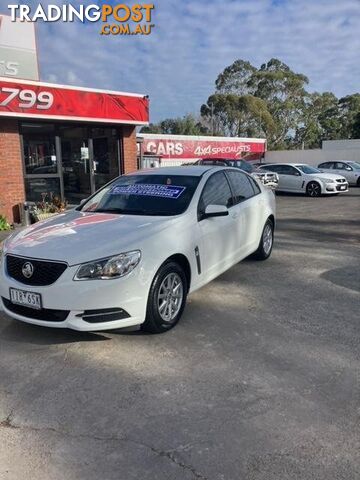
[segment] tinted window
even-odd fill
[[[289,165],[279,165],[278,168],[279,169],[275,171],[278,173],[284,175],[300,175],[300,172],[299,172],[293,167]]]
[[[327,163],[323,163],[318,166],[318,168],[320,168],[331,169],[333,164],[331,163],[333,162],[325,162]]]
[[[125,175],[120,177],[100,191],[80,208],[81,211],[96,212],[103,212],[125,214],[167,216],[182,214],[187,208],[199,183],[200,177],[193,176],[169,175],[140,175]]]
[[[279,173],[279,172],[281,165],[267,165],[265,166],[261,166],[260,168],[261,170],[265,170],[274,172]]]
[[[238,203],[251,197],[254,196],[254,191],[253,187],[248,178],[246,174],[239,172],[231,171],[226,173],[230,180],[234,195],[235,199],[235,203]]]
[[[262,192],[261,191],[261,190],[256,180],[251,177],[247,177],[251,184],[252,184],[254,191],[255,195]]]
[[[228,208],[232,206],[232,194],[230,189],[229,184],[223,172],[217,172],[210,177],[207,182],[204,188],[200,199],[199,206],[199,212],[204,214],[205,208],[209,205],[220,205],[228,207]]]
[[[306,165],[297,165],[297,169],[301,170],[303,173],[310,174],[320,173],[320,171],[316,168]]]

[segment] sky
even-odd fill
[[[339,97],[360,91],[360,0],[151,0],[155,5],[153,16],[154,29],[150,36],[100,36],[100,23],[51,23],[37,22],[37,27],[41,80],[50,82],[148,94],[150,98],[150,121],[156,122],[165,118],[182,116],[189,113],[198,114],[200,107],[213,92],[217,75],[227,66],[237,59],[249,60],[256,68],[275,56],[290,66],[293,70],[309,77],[309,91],[332,91]],[[0,0],[0,13],[8,14],[8,0]],[[66,1],[42,1],[43,6],[56,3],[61,4]],[[38,1],[22,2],[37,7]],[[85,4],[106,2],[84,1]],[[79,0],[72,0],[73,5],[79,4]]]

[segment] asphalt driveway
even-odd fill
[[[201,290],[192,295],[181,323],[169,333],[156,336],[127,333],[88,334],[39,328],[0,317],[0,479],[58,480],[139,480],[206,479],[211,480],[360,479],[360,314],[360,189],[352,189],[349,193],[336,197],[315,199],[288,195],[277,196],[278,227],[273,257],[267,262],[244,261]]]

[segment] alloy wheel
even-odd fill
[[[314,197],[319,196],[321,192],[321,190],[320,186],[316,183],[310,183],[307,189],[309,196]]]
[[[179,312],[181,308],[184,294],[184,288],[182,280],[180,276],[176,272],[172,272],[165,276],[159,288],[157,301],[158,309],[159,314],[163,320],[167,322],[171,322],[175,319]]]
[[[266,255],[268,255],[271,250],[273,241],[273,232],[270,224],[266,224],[266,225],[263,232],[263,249]]]

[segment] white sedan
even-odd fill
[[[260,170],[266,170],[278,173],[279,181],[277,191],[300,193],[306,194],[312,197],[317,197],[323,194],[336,194],[348,191],[349,186],[347,180],[342,176],[338,174],[328,173],[323,173],[318,169],[308,165],[304,164],[276,163],[278,164],[267,164],[259,167]]]
[[[10,236],[3,246],[0,279],[0,305],[9,316],[25,322],[50,327],[63,327],[86,331],[91,331],[142,325],[143,329],[154,333],[167,331],[177,323],[184,309],[187,295],[204,285],[249,255],[254,254],[259,259],[267,259],[272,251],[275,220],[275,201],[273,192],[242,171],[225,167],[173,167],[143,171],[119,177],[101,189],[76,209],[38,223]]]

